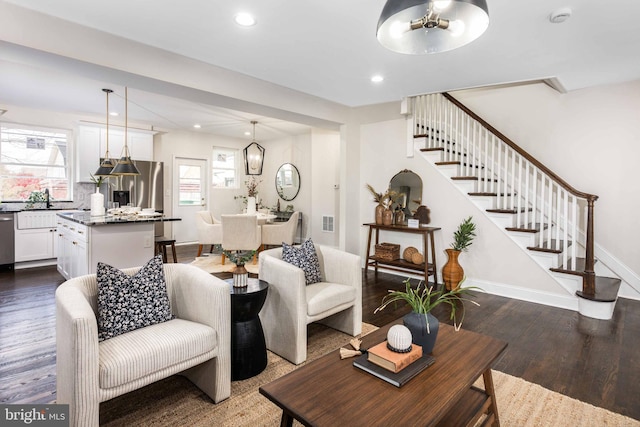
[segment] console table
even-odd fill
[[[409,227],[405,225],[383,225],[372,223],[362,224],[369,227],[367,246],[367,255],[366,264],[367,268],[374,267],[376,277],[379,268],[383,268],[396,271],[407,272],[421,272],[424,276],[424,282],[428,284],[428,276],[434,275],[433,282],[437,285],[438,281],[434,239],[434,233],[441,229],[438,227],[430,227],[422,226],[418,228]],[[379,243],[379,236],[380,230],[404,233],[421,234],[423,241],[423,248],[424,262],[420,264],[415,264],[406,261],[402,258],[395,260],[389,260],[380,258],[375,256],[375,245]],[[374,252],[372,254],[372,235],[375,230]]]

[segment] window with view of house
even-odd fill
[[[0,201],[25,201],[33,191],[42,191],[49,189],[52,200],[71,200],[71,173],[68,146],[70,131],[62,129],[52,129],[2,123],[0,127]]]
[[[216,188],[237,188],[237,168],[238,150],[236,149],[225,148],[219,147],[213,147],[212,174],[212,186]]]

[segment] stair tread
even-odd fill
[[[435,165],[441,166],[448,165],[458,165],[466,167],[468,165],[465,163],[463,163],[459,161],[444,161],[442,162],[435,162]],[[477,168],[484,169],[484,166],[470,165],[469,166],[473,168]]]
[[[577,275],[582,276],[585,269],[586,262],[585,258],[578,257],[575,261],[571,259],[568,260],[567,266],[560,266],[556,268],[552,268],[549,270],[556,272]]]
[[[486,212],[493,213],[518,214],[518,210],[516,209],[487,209]],[[521,208],[519,211],[523,213],[527,211],[531,212],[533,208]]]
[[[470,196],[490,196],[497,197],[498,195],[498,193],[492,192],[473,192],[469,193],[466,193]],[[509,197],[512,195],[509,193],[500,193],[501,197]]]
[[[441,151],[444,151],[444,148],[440,147],[435,147],[437,148],[421,148],[420,151],[423,152]]]
[[[540,222],[535,224],[527,224],[526,226],[522,227],[507,227],[506,230],[509,231],[523,232],[534,233],[538,232],[541,230],[541,226]],[[549,225],[545,224],[544,223],[543,229],[547,229]]]
[[[576,295],[582,298],[599,302],[613,302],[617,299],[618,293],[621,283],[621,279],[606,277],[596,276],[595,281],[595,295],[589,295],[577,290]]]
[[[554,247],[558,247],[563,248],[564,246],[564,241],[559,241],[556,245],[556,240],[552,238],[552,240],[543,244],[543,246],[528,246],[527,249],[533,251],[559,254],[564,251],[561,249],[554,249]],[[568,248],[572,245],[571,241],[568,242]]]

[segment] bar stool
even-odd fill
[[[169,239],[163,236],[160,237],[156,236],[155,239],[155,255],[162,253],[163,261],[165,263],[167,263],[167,246],[171,246],[173,258],[173,262],[177,264],[177,258],[175,246],[175,239]]]

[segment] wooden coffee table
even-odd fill
[[[403,386],[398,388],[353,366],[353,359],[340,359],[338,349],[260,388],[260,392],[283,410],[281,426],[291,426],[294,418],[306,426],[333,426],[340,425],[365,426],[388,425],[457,426],[473,425],[483,414],[487,415],[482,425],[500,426],[491,371],[491,367],[507,346],[506,342],[487,336],[463,330],[457,332],[449,325],[441,324],[434,352],[435,363]],[[363,348],[368,348],[384,340],[389,327],[402,321],[398,320],[377,330],[363,338]],[[471,386],[480,376],[484,377],[485,390]]]

